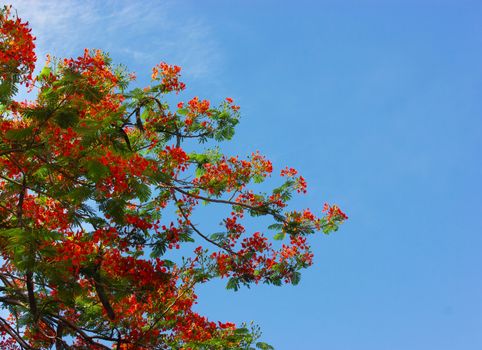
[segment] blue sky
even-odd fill
[[[197,95],[216,101],[230,95],[242,106],[242,120],[234,141],[223,148],[229,153],[242,155],[258,149],[273,160],[278,169],[288,165],[298,168],[309,182],[309,195],[294,200],[294,206],[320,208],[325,201],[339,204],[351,218],[335,235],[314,237],[315,265],[304,273],[300,286],[280,288],[261,286],[236,293],[225,291],[223,285],[216,282],[200,289],[198,309],[212,319],[257,322],[265,332],[262,338],[280,350],[297,349],[363,350],[482,349],[482,181],[482,3],[477,1],[259,1],[112,1],[102,4],[96,1],[13,1],[21,17],[29,19],[38,38],[39,57],[49,52],[59,55],[79,55],[85,46],[108,50],[116,62],[123,63],[138,73],[139,83],[147,83],[151,66],[162,60],[181,65],[188,88],[184,99]]]

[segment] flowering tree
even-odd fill
[[[265,194],[252,191],[253,186],[272,174],[272,163],[257,152],[244,159],[222,155],[216,148],[204,149],[200,144],[212,145],[232,138],[239,116],[239,109],[229,97],[216,106],[196,97],[173,108],[166,103],[166,95],[183,91],[186,87],[180,80],[180,68],[162,63],[153,68],[151,87],[129,90],[128,85],[135,77],[119,67],[113,66],[105,53],[86,50],[79,58],[48,60],[37,76],[33,75],[36,62],[34,39],[27,24],[14,15],[7,6],[0,13],[0,251],[1,257],[0,280],[0,328],[2,349],[227,349],[271,349],[268,344],[257,342],[258,331],[229,323],[213,322],[191,310],[196,299],[195,286],[216,278],[226,278],[228,289],[237,290],[241,285],[299,283],[300,270],[312,264],[312,256],[306,237],[320,230],[325,233],[336,230],[346,216],[338,207],[325,204],[323,216],[317,217],[309,210],[287,210],[287,204],[293,193],[306,193],[306,182],[292,167],[281,170],[280,186]],[[200,204],[217,204],[223,229],[217,233],[207,232],[191,218]],[[269,217],[273,223],[262,232],[249,232],[243,225],[244,216]],[[15,93],[21,84],[36,92],[36,99],[28,102],[16,102]],[[173,250],[181,248],[192,253],[175,262]],[[186,146],[197,147],[198,151],[186,152]]]

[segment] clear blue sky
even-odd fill
[[[264,339],[280,350],[302,349],[357,350],[482,350],[482,33],[482,1],[445,1],[253,1],[112,1],[102,5],[97,1],[46,1],[13,1],[21,16],[30,20],[39,40],[39,54],[79,55],[85,46],[108,49],[115,60],[138,72],[140,83],[147,82],[151,66],[162,60],[182,65],[189,86],[185,98],[197,95],[215,100],[231,95],[242,107],[242,121],[235,139],[225,150],[241,155],[257,149],[268,156],[280,168],[286,165],[297,167],[309,182],[309,195],[295,201],[295,205],[320,209],[324,201],[338,203],[351,217],[336,235],[314,237],[315,265],[305,273],[299,286],[279,288],[261,286],[236,293],[226,291],[217,282],[200,289],[199,310],[213,319],[241,322],[255,320],[264,330]]]

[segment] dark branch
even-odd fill
[[[6,332],[13,338],[14,338],[17,343],[24,349],[33,350],[34,348],[29,345],[21,336],[21,335],[14,330],[7,322],[6,320],[1,317],[0,318],[0,329],[4,330]]]
[[[180,204],[178,204],[178,207],[181,214],[185,220],[188,225],[201,237],[208,242],[224,250],[233,255],[236,255],[236,253],[228,247],[226,246],[221,245],[218,243],[212,240],[201,232],[190,220]],[[174,194],[174,198],[177,203],[178,201],[175,195]]]
[[[207,197],[190,193],[181,189],[180,187],[174,186],[173,187],[175,190],[183,194],[196,199],[204,200],[208,202],[218,203],[223,204],[228,204],[234,206],[239,206],[251,210],[255,211],[259,213],[272,215],[276,220],[281,221],[285,221],[286,219],[285,217],[269,209],[264,206],[255,206],[240,202],[235,202],[235,201],[219,199]]]

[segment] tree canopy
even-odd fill
[[[297,210],[287,208],[292,195],[307,192],[306,180],[292,168],[281,169],[277,187],[267,192],[256,190],[256,185],[273,174],[272,162],[257,152],[244,158],[222,154],[215,144],[231,140],[241,112],[231,97],[215,105],[198,97],[177,103],[167,103],[184,95],[185,84],[180,81],[181,67],[161,63],[152,68],[152,83],[144,88],[129,88],[136,76],[123,67],[114,65],[106,53],[87,49],[78,58],[48,58],[38,74],[34,74],[36,62],[34,39],[27,23],[17,17],[8,6],[0,12],[0,279],[0,328],[2,349],[194,349],[271,349],[269,345],[258,341],[259,330],[227,322],[214,322],[192,310],[196,301],[195,286],[217,278],[226,279],[228,290],[260,283],[278,285],[300,282],[300,270],[312,265],[313,255],[306,237],[320,231],[326,234],[336,230],[347,217],[336,205],[326,204],[319,216],[308,209]],[[192,218],[201,205],[215,205],[219,217],[209,218],[222,224],[219,232],[209,232]],[[269,218],[270,226],[259,220],[260,231],[251,232],[244,223],[248,216]],[[16,101],[16,93],[22,84],[37,96],[32,101]],[[182,259],[178,257],[177,249],[182,249]]]

